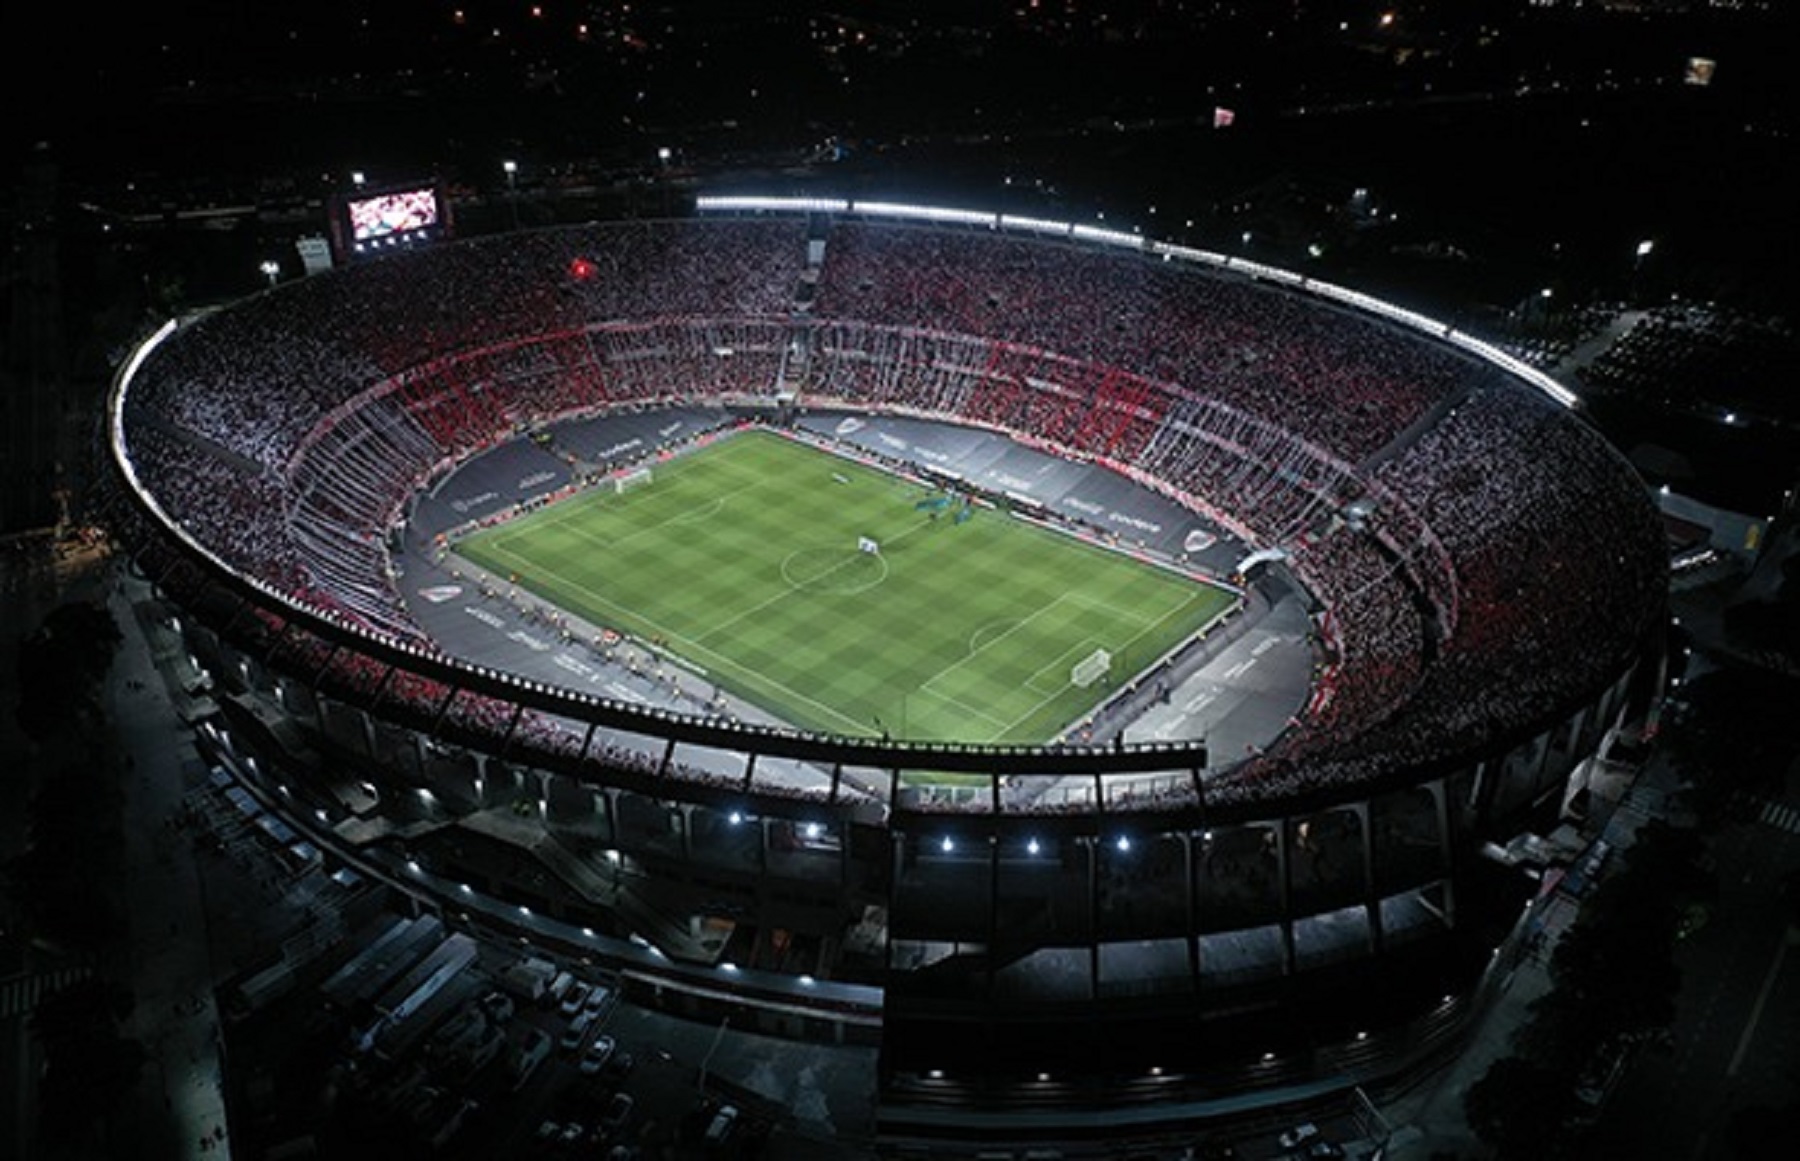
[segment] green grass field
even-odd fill
[[[1094,707],[1113,688],[1229,608],[1232,594],[988,510],[960,524],[915,508],[926,489],[767,432],[749,430],[656,465],[653,482],[622,494],[596,489],[463,540],[455,551],[573,614],[645,640],[659,640],[712,681],[799,726],[838,733],[971,742],[1045,742]],[[1071,682],[1071,667],[1103,647],[1114,655],[1111,677],[1084,688]],[[862,535],[880,542],[879,555],[858,551]]]

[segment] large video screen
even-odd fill
[[[346,206],[354,244],[436,227],[440,220],[438,196],[435,190],[427,188],[386,193],[349,201]]]

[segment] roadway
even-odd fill
[[[1800,837],[1795,824],[1800,798],[1800,763],[1795,763],[1781,799],[1743,799],[1738,817],[1720,828],[1712,842],[1720,893],[1704,926],[1683,942],[1675,958],[1683,977],[1670,1044],[1641,1051],[1617,1087],[1589,1141],[1594,1156],[1654,1156],[1696,1161],[1728,1161],[1739,1156],[1728,1136],[1733,1114],[1754,1106],[1786,1107],[1794,1100],[1800,1066],[1800,934],[1787,923],[1793,907],[1783,894],[1783,878],[1800,867]]]

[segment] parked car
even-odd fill
[[[590,992],[589,985],[577,979],[565,992],[560,1002],[559,1007],[562,1014],[568,1016],[573,1016],[583,1010],[585,1001]]]
[[[634,1107],[634,1099],[629,1093],[619,1092],[612,1096],[600,1121],[600,1126],[610,1138],[621,1132],[629,1121]]]
[[[1306,1122],[1294,1126],[1278,1136],[1278,1144],[1284,1149],[1294,1149],[1318,1135],[1319,1131],[1316,1125],[1310,1122]]]
[[[584,1013],[575,1017],[570,1023],[561,1040],[561,1047],[571,1054],[580,1050],[594,1024],[595,1016]]]
[[[734,1105],[724,1105],[718,1109],[709,1123],[704,1135],[704,1141],[709,1145],[719,1145],[724,1143],[730,1136],[736,1124],[739,1112]]]
[[[592,1075],[599,1072],[613,1055],[616,1047],[614,1039],[607,1035],[599,1035],[593,1041],[582,1056],[578,1067],[581,1074]]]

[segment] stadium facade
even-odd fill
[[[820,201],[705,199],[695,218],[553,229],[421,248],[289,284],[161,329],[120,370],[108,413],[119,535],[165,602],[219,710],[200,725],[208,746],[334,858],[400,883],[455,924],[505,930],[614,964],[643,1002],[787,1035],[881,1043],[882,1128],[893,1139],[1017,1134],[1021,1110],[1038,1132],[1099,1134],[1403,1076],[1452,1050],[1531,885],[1480,852],[1541,822],[1609,730],[1641,714],[1658,692],[1667,559],[1654,507],[1641,482],[1550,382],[1442,324],[1288,272],[1093,227],[980,213]],[[991,501],[1130,550],[1210,570],[1245,593],[1244,620],[1291,597],[1304,610],[1305,676],[1280,727],[1231,754],[1199,737],[1133,735],[1128,719],[1154,673],[1129,683],[1112,733],[1028,746],[914,742],[886,730],[828,735],[674,696],[620,658],[666,659],[461,568],[444,550],[460,530],[546,504],[742,424],[766,425],[881,459],[895,470],[949,473],[976,489],[977,446],[1118,486],[1114,509],[1176,513],[1136,529],[1088,524],[1070,489],[985,487]]]

